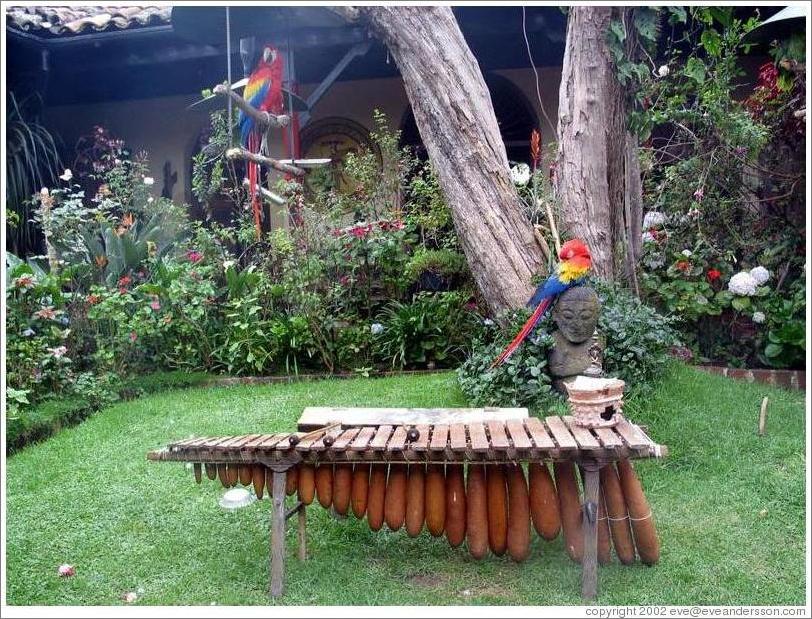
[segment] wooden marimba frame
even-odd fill
[[[593,601],[597,596],[597,518],[599,499],[599,472],[602,467],[624,459],[658,458],[667,456],[667,448],[653,442],[640,427],[619,416],[618,424],[610,428],[587,429],[577,425],[571,416],[551,416],[543,419],[533,417],[485,422],[420,425],[387,425],[352,427],[336,425],[307,433],[291,433],[195,438],[170,443],[165,449],[148,453],[149,460],[193,462],[197,467],[206,464],[229,464],[264,465],[272,475],[271,490],[270,593],[273,598],[281,596],[284,590],[285,522],[294,514],[298,514],[298,559],[306,560],[306,505],[300,502],[285,510],[286,474],[289,469],[302,463],[316,464],[357,463],[368,464],[475,463],[488,465],[553,461],[573,461],[583,472],[584,494],[582,504],[584,549],[582,563],[582,598]]]

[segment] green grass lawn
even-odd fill
[[[216,505],[222,490],[218,482],[194,483],[191,471],[180,464],[147,462],[145,452],[191,435],[269,432],[291,429],[305,405],[465,406],[453,374],[313,382],[278,385],[178,390],[120,404],[9,458],[7,472],[7,603],[12,604],[119,604],[124,591],[141,591],[137,604],[267,604],[269,502],[265,499],[237,512],[226,512]],[[805,406],[802,394],[740,383],[677,366],[654,395],[627,404],[627,416],[647,425],[651,436],[670,447],[670,458],[637,465],[653,507],[661,538],[662,554],[658,567],[613,565],[599,570],[600,604],[804,604]],[[519,566],[506,557],[472,561],[464,548],[450,549],[443,538],[408,538],[404,531],[371,533],[364,520],[337,520],[316,504],[308,510],[309,560],[301,564],[295,557],[295,525],[288,527],[286,604],[580,604],[580,567],[566,558],[560,538],[550,544],[534,538],[531,558]],[[755,431],[762,396],[770,396],[768,435],[759,439]],[[76,577],[59,579],[56,568],[64,562],[76,566]]]

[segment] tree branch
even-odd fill
[[[305,170],[298,167],[281,162],[275,159],[250,152],[242,148],[231,148],[226,151],[226,158],[230,160],[237,159],[251,161],[260,165],[267,167],[296,176],[304,176]]]
[[[290,118],[286,115],[273,115],[267,112],[260,111],[253,107],[239,95],[232,90],[227,83],[222,83],[214,87],[213,93],[220,96],[229,97],[233,100],[234,104],[249,116],[262,128],[271,127],[275,128],[286,127],[289,123]]]

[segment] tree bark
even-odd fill
[[[446,6],[357,6],[332,9],[350,20],[363,19],[375,35],[386,44],[400,70],[419,131],[452,212],[455,227],[475,281],[494,314],[524,305],[531,293],[531,278],[544,259],[509,176],[509,166],[488,90],[477,62],[467,45],[450,8]]]
[[[642,220],[643,214],[642,183],[639,158],[639,150],[637,136],[628,130],[626,136],[626,154],[625,161],[626,171],[625,206],[625,211],[627,238],[626,252],[628,257],[627,262],[628,277],[632,288],[637,296],[639,296],[639,288],[636,271],[636,267],[642,253]]]
[[[622,90],[615,76],[606,36],[613,12],[624,10],[603,6],[578,6],[570,8],[567,30],[567,38],[559,96],[557,189],[565,229],[570,236],[581,238],[591,250],[595,275],[611,280],[622,271],[624,258],[624,198],[626,165],[625,104]]]

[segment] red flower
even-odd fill
[[[676,264],[676,268],[684,272],[686,272],[691,269],[690,268],[690,262],[689,262],[685,260],[679,260]]]
[[[530,148],[531,161],[533,170],[535,171],[541,159],[540,143],[541,137],[540,133],[537,129],[533,129],[531,133]]]
[[[203,260],[204,257],[202,253],[196,250],[190,250],[186,252],[186,256],[189,261],[195,264]]]
[[[714,282],[715,281],[721,277],[721,273],[719,270],[715,269],[709,269],[706,274],[707,278],[710,282]]]
[[[120,288],[124,288],[132,283],[132,278],[128,275],[124,275],[126,276],[122,276],[118,281],[118,284]]]
[[[94,305],[100,302],[101,300],[101,296],[96,294],[89,294],[87,297],[87,303],[90,305]]]
[[[358,225],[351,228],[350,232],[355,238],[362,239],[366,237],[367,233],[371,230],[371,226]]]

